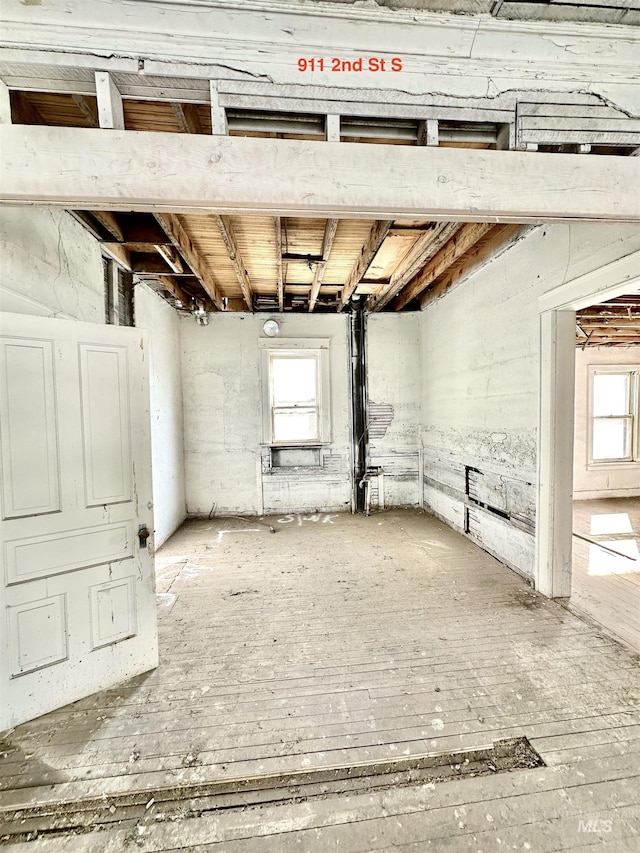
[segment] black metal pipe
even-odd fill
[[[351,303],[351,311],[349,319],[350,342],[351,383],[353,476],[352,489],[352,505],[355,512],[365,512],[365,492],[361,484],[366,472],[367,464],[367,405],[366,382],[366,317],[363,299],[358,303]]]

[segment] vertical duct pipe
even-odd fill
[[[349,320],[350,338],[352,430],[353,477],[352,488],[352,508],[354,512],[365,512],[365,490],[362,485],[367,466],[367,427],[366,360],[366,317],[363,301],[351,302],[351,311]]]

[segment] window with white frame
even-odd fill
[[[640,460],[639,449],[639,369],[626,366],[616,367],[612,366],[607,368],[593,367],[590,371],[590,462],[594,464],[607,464],[632,463]]]
[[[326,344],[302,346],[302,342],[281,340],[277,342],[260,342],[263,347],[263,400],[264,442],[273,445],[316,445],[329,441],[329,412],[328,373],[325,361],[327,350]]]

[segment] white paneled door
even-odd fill
[[[158,659],[152,539],[153,523],[147,342],[140,330],[0,313],[0,422],[1,472],[0,731],[156,667]]]

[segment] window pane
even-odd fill
[[[315,405],[317,397],[316,383],[317,379],[317,359],[312,357],[288,358],[272,357],[273,401],[274,406],[291,405]]]
[[[279,410],[274,412],[274,440],[278,442],[284,441],[318,440],[318,421],[316,408],[311,410],[306,409],[298,410]]]
[[[593,378],[593,413],[594,417],[603,416],[612,416],[629,414],[629,374],[595,374]]]
[[[593,460],[614,459],[624,459],[629,457],[629,435],[630,419],[614,418],[610,419],[595,419],[593,423]]]

